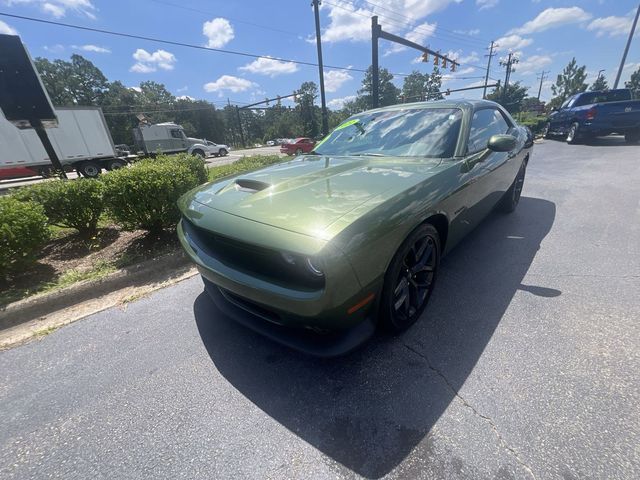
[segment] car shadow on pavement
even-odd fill
[[[407,332],[399,336],[377,335],[360,349],[346,356],[328,360],[312,358],[278,345],[248,330],[222,315],[203,292],[194,303],[194,314],[203,343],[219,372],[248,399],[275,420],[343,467],[369,478],[379,478],[398,466],[414,449],[420,449],[420,462],[444,462],[435,453],[429,433],[438,419],[453,400],[478,361],[518,289],[543,297],[554,297],[562,293],[542,286],[522,285],[522,281],[555,219],[555,205],[547,200],[523,197],[516,212],[509,216],[494,214],[487,219],[443,260],[439,279],[430,303],[422,319]],[[524,317],[523,322],[535,321]]]

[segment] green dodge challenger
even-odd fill
[[[332,356],[350,351],[372,335],[378,325],[397,333],[410,327],[424,312],[436,281],[441,257],[448,252],[493,209],[511,213],[518,204],[533,143],[530,130],[518,125],[500,105],[487,101],[441,101],[396,105],[360,113],[341,124],[308,154],[284,163],[201,186],[183,196],[178,203],[183,216],[178,227],[179,240],[202,274],[206,291],[224,314],[279,342],[315,355]]]

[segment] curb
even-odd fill
[[[94,299],[120,289],[148,283],[159,277],[165,277],[169,274],[179,274],[181,270],[188,270],[192,265],[187,256],[181,250],[173,253],[128,266],[97,280],[87,280],[56,291],[33,296],[10,304],[0,310],[0,331],[27,322],[90,299]]]

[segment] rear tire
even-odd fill
[[[192,151],[192,155],[197,156],[203,159],[205,158],[205,154],[204,151],[200,150],[201,149],[197,149]]]
[[[407,329],[417,321],[426,308],[435,284],[441,254],[440,239],[437,230],[430,224],[423,224],[414,230],[403,243],[394,256],[385,276],[380,307],[380,321],[383,328],[394,333],[399,333]]]
[[[575,144],[579,143],[580,133],[580,127],[578,123],[577,122],[573,122],[569,128],[569,130],[567,134],[566,141],[569,144]]]
[[[637,144],[640,140],[640,130],[636,130],[634,131],[630,131],[625,133],[625,142],[629,144]]]
[[[84,162],[80,164],[77,168],[77,173],[82,176],[88,178],[96,178],[100,175],[101,171],[101,167],[98,163],[91,161],[87,161],[89,162]]]
[[[222,157],[226,156],[228,153],[228,151],[226,149],[222,148],[221,150],[220,148],[218,155]]]
[[[516,208],[520,199],[526,173],[526,162],[523,162],[514,181],[510,187],[505,193],[498,205],[498,210],[503,213],[512,213]]]
[[[114,159],[108,162],[106,167],[108,171],[110,171],[118,169],[123,168],[126,166],[126,162],[122,160],[118,159]]]
[[[297,156],[301,155],[303,152],[303,150],[299,148],[297,150],[296,148],[295,155]]]

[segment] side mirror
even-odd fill
[[[495,152],[507,152],[516,148],[517,142],[516,138],[514,136],[506,134],[501,134],[497,135],[493,135],[488,142],[487,148]]]

